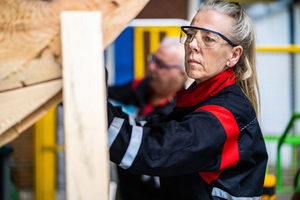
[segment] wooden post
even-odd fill
[[[108,200],[109,188],[109,171],[107,133],[106,99],[105,76],[103,62],[103,48],[101,24],[101,12],[95,11],[84,12],[72,11],[61,13],[61,26],[63,69],[63,85],[64,91],[63,95],[66,155],[66,178],[67,200],[78,200],[95,199]]]

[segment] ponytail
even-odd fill
[[[211,10],[215,10],[219,12],[230,16],[235,19],[235,23],[233,27],[231,27],[231,38],[230,38],[233,43],[237,44],[243,47],[243,52],[237,64],[233,68],[235,75],[236,82],[238,83],[242,90],[249,99],[251,103],[254,108],[257,115],[259,115],[260,111],[260,99],[256,68],[256,60],[255,45],[254,30],[252,21],[241,5],[239,3],[222,1],[223,0],[216,0],[214,1],[205,1],[200,4],[199,11],[204,9]]]

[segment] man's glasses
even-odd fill
[[[160,60],[156,58],[154,54],[150,54],[148,57],[148,61],[149,63],[154,62],[155,62],[156,66],[160,69],[165,69],[163,68],[170,69],[181,69],[181,67],[179,66],[174,65],[170,65],[166,64]]]
[[[180,43],[184,44],[188,44],[192,42],[195,37],[196,37],[197,43],[199,47],[211,49],[212,48],[219,48],[223,45],[223,40],[227,41],[230,45],[234,47],[237,46],[228,39],[228,38],[221,34],[217,32],[207,29],[197,27],[189,26],[182,26],[181,29],[180,39]]]

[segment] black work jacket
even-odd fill
[[[261,198],[267,161],[267,155],[264,141],[255,112],[250,102],[235,82],[234,71],[230,68],[216,76],[198,85],[194,83],[187,90],[181,91],[177,94],[177,104],[172,113],[166,117],[163,122],[152,124],[147,124],[143,127],[135,124],[117,109],[108,104],[108,120],[109,126],[108,130],[110,159],[123,168],[135,173],[161,176],[162,200],[188,200],[235,199],[242,198],[246,200],[257,200]]]
[[[139,110],[137,114],[138,114],[138,119],[136,120],[146,120],[154,116],[159,116],[163,117],[169,114],[173,109],[176,105],[176,97],[169,99],[158,105],[152,107],[151,111],[144,114],[142,112],[146,106],[149,106],[149,100],[152,92],[149,86],[149,79],[145,79],[139,80],[135,80],[126,84],[119,86],[114,86],[108,87],[108,97],[112,99],[122,103],[126,105],[132,105],[136,106]]]

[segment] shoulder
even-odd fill
[[[225,88],[213,97],[204,102],[200,107],[195,110],[205,110],[210,112],[217,116],[228,116],[232,116],[232,120],[235,120],[238,125],[240,128],[245,126],[255,119],[256,118],[256,114],[254,109],[251,104],[251,103],[247,97],[240,88],[238,84],[234,84]]]
[[[149,79],[147,78],[144,78],[140,79],[136,79],[131,82],[131,89],[134,91],[140,89],[148,88],[149,84]]]

